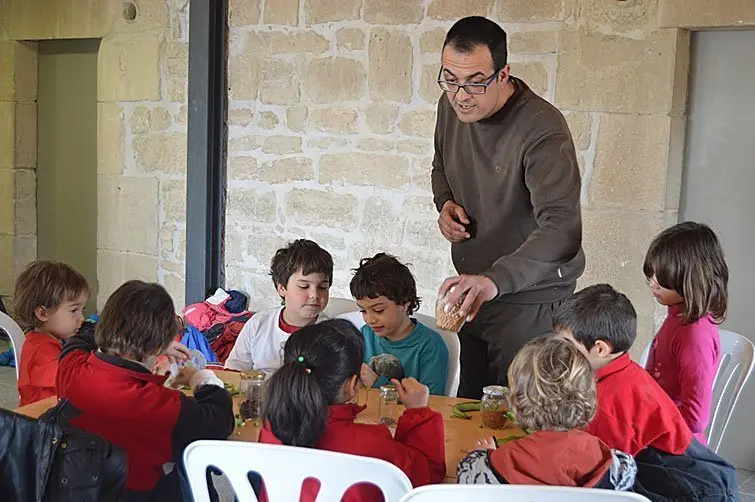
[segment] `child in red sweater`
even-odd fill
[[[263,417],[265,424],[260,435],[260,442],[315,448],[377,458],[393,463],[405,472],[414,486],[443,482],[445,474],[445,448],[442,416],[428,407],[429,389],[412,378],[392,380],[407,411],[399,418],[394,437],[386,425],[357,424],[353,421],[365,407],[350,403],[357,398],[360,385],[359,377],[364,355],[364,342],[360,333],[349,321],[336,319],[300,328],[290,336],[284,347],[284,364],[271,378],[267,385]],[[383,501],[382,494],[374,486],[358,485],[348,490],[342,500],[350,502]],[[300,501],[313,501],[317,491],[315,484],[305,484]]]
[[[710,417],[713,383],[721,357],[718,324],[724,320],[727,308],[727,296],[728,270],[722,249],[716,235],[708,226],[693,222],[683,222],[666,229],[654,239],[647,253],[643,269],[652,293],[660,304],[668,307],[668,315],[653,341],[646,365],[648,371],[678,407],[684,420],[701,443],[707,444],[705,433]]]
[[[81,274],[66,264],[47,261],[35,261],[28,265],[16,281],[14,297],[14,314],[21,327],[28,330],[25,336],[19,367],[18,389],[20,398],[19,405],[23,406],[56,395],[56,377],[59,357],[63,341],[74,335],[84,322],[83,309],[90,296],[90,289],[86,280]]]
[[[605,283],[585,288],[563,302],[554,315],[554,329],[558,335],[570,341],[586,355],[596,373],[598,412],[587,428],[589,432],[600,438],[613,448],[628,452],[636,458],[638,469],[635,490],[653,500],[689,500],[722,501],[735,500],[737,485],[734,468],[694,439],[690,430],[676,406],[650,375],[630,358],[628,352],[636,336],[636,312],[628,298]]]

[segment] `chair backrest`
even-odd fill
[[[734,332],[726,330],[719,330],[721,345],[721,360],[714,380],[710,420],[706,433],[710,449],[717,454],[720,447],[725,433],[734,410],[742,391],[752,372],[755,359],[755,347],[752,342],[743,336]]]
[[[631,502],[650,502],[647,498],[638,494],[625,492],[588,488],[559,487],[549,486],[506,485],[429,485],[412,490],[402,498],[400,502],[456,502],[460,500],[473,500],[477,502],[550,502],[556,500],[560,502]]]
[[[718,453],[726,430],[741,393],[752,372],[755,359],[755,346],[744,336],[728,330],[719,329],[721,352],[721,358],[713,384],[713,388],[710,419],[706,434],[709,447],[713,452]],[[639,363],[645,368],[652,344],[652,340],[645,349]]]
[[[13,319],[0,311],[0,330],[1,330],[8,334],[13,348],[15,359],[15,366],[17,379],[18,379],[21,356],[23,345],[25,341],[25,336],[23,331]]]
[[[447,378],[445,388],[445,395],[455,397],[457,393],[460,379],[460,343],[457,334],[449,331],[440,330],[437,326],[435,318],[425,315],[417,313],[413,315],[418,321],[439,333],[446,345],[449,353],[448,368]],[[336,317],[348,320],[359,329],[365,324],[362,314],[359,311],[342,313]]]
[[[332,318],[344,313],[357,311],[360,309],[354,300],[345,298],[331,297],[328,302],[328,304],[324,310],[325,314]]]
[[[258,500],[249,481],[248,472],[256,472],[262,477],[269,502],[285,502],[299,499],[302,485],[306,478],[315,478],[321,481],[317,501],[327,501],[340,500],[345,491],[354,484],[364,482],[372,483],[381,489],[386,502],[398,502],[411,488],[411,483],[405,473],[395,466],[383,460],[315,449],[245,442],[202,440],[189,444],[184,453],[184,462],[189,483],[196,502],[206,502],[210,500],[207,483],[206,469],[212,465],[226,474],[239,500],[253,502]]]

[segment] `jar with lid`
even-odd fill
[[[501,429],[505,427],[507,423],[507,417],[506,413],[510,407],[509,394],[509,389],[505,387],[496,385],[484,386],[481,407],[481,415],[483,427],[494,429]]]
[[[242,420],[259,420],[261,416],[261,412],[263,396],[263,387],[266,375],[263,371],[256,370],[246,372],[242,372],[239,390],[240,394],[244,396],[244,400],[240,403],[239,408],[240,416]]]
[[[398,393],[394,385],[384,385],[380,387],[379,410],[379,423],[390,426],[395,425],[398,417]]]

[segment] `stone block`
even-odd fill
[[[272,31],[266,31],[264,32],[254,32],[247,35],[244,47],[244,52],[248,55],[263,55],[276,56],[282,54],[321,54],[327,51],[330,46],[329,40],[313,31],[288,31],[284,32]]]
[[[132,20],[125,19],[121,12],[126,8],[119,3],[113,3],[115,12],[112,32],[119,33],[135,33],[168,28],[170,23],[168,5],[166,1],[144,0],[129,0],[136,8],[136,18]]]
[[[243,189],[235,188],[228,190],[228,200],[227,209],[228,219],[241,219],[248,221],[270,224],[276,223],[276,195],[273,191],[263,192],[256,188],[250,189]]]
[[[274,129],[280,122],[280,121],[276,114],[270,111],[265,111],[260,114],[260,126],[266,129]]]
[[[256,234],[253,239],[250,239],[246,247],[246,255],[252,258],[255,262],[256,267],[263,269],[269,267],[271,261],[277,250],[287,246],[290,241],[288,238],[278,235],[264,235]]]
[[[358,224],[358,202],[355,196],[348,194],[337,194],[327,190],[304,189],[294,188],[285,195],[286,220],[292,224],[316,227],[325,226],[351,231]]]
[[[409,220],[422,221],[430,221],[437,223],[438,214],[434,204],[432,195],[424,195],[407,197],[404,203],[403,211],[409,215]]]
[[[409,183],[409,162],[405,156],[356,153],[333,154],[329,153],[321,156],[319,167],[319,181],[323,184],[340,184],[372,186],[394,189],[399,189]]]
[[[228,93],[229,100],[254,101],[257,97],[262,66],[259,59],[246,54],[242,54],[230,58],[228,66],[228,84],[229,88]]]
[[[336,33],[337,49],[344,51],[363,50],[365,47],[365,34],[363,30],[356,28],[341,28]]]
[[[265,139],[262,148],[264,153],[280,155],[302,152],[302,142],[301,137],[295,136],[270,136]]]
[[[404,233],[404,239],[406,243],[422,248],[440,250],[447,248],[449,244],[442,235],[440,231],[436,220],[410,220],[406,222]]]
[[[7,235],[0,233],[0,294],[5,296],[14,294],[15,279],[14,274],[14,237],[11,235]]]
[[[160,180],[161,199],[163,214],[162,222],[182,223],[186,221],[186,206],[187,192],[185,180]]]
[[[395,150],[396,146],[394,142],[388,140],[373,138],[360,138],[357,144],[357,148],[361,150],[368,151],[382,151],[386,152]]]
[[[592,118],[589,114],[580,112],[571,112],[565,116],[577,151],[589,149],[591,138]]]
[[[178,77],[180,78],[168,78],[168,100],[172,103],[187,103],[188,79]]]
[[[14,71],[12,76],[14,81],[14,100],[18,102],[34,102],[37,100],[38,80],[38,51],[36,42],[12,42],[14,51]]]
[[[256,158],[251,156],[232,156],[227,159],[228,170],[227,171],[228,179],[233,180],[252,180],[256,179],[258,172],[258,162]]]
[[[131,117],[131,126],[132,134],[137,134],[146,132],[150,130],[149,121],[150,109],[145,106],[138,106],[134,108]]]
[[[14,169],[10,168],[0,168],[0,234],[11,235],[15,235],[15,207],[14,203],[15,195],[15,178]]]
[[[668,114],[672,109],[675,80],[675,61],[679,39],[676,30],[662,30],[650,33],[643,39],[638,39],[605,34],[577,29],[566,29],[561,32],[559,46],[557,83],[555,91],[555,103],[561,109],[587,111],[599,111],[640,114]]]
[[[107,2],[97,2],[90,0],[69,0],[65,2],[51,2],[47,0],[10,0],[5,2],[6,20],[11,22],[6,22],[6,32],[8,37],[15,40],[35,40],[77,38],[103,38],[112,26],[111,9]]]
[[[170,113],[166,108],[162,107],[157,107],[152,109],[150,116],[151,126],[153,130],[159,131],[164,130],[170,127],[171,123],[171,117]]]
[[[258,24],[260,19],[260,4],[259,0],[229,0],[228,11],[228,22],[230,26],[235,27],[254,25]]]
[[[264,15],[264,23],[267,25],[297,25],[299,18],[299,0],[275,0],[274,2],[265,2]]]
[[[268,59],[263,62],[262,69],[262,78],[260,82],[260,98],[263,103],[270,104],[280,104],[289,105],[298,104],[300,97],[299,84],[299,80],[296,74],[294,65],[286,61],[275,59]]]
[[[350,143],[346,139],[337,137],[322,137],[320,138],[315,138],[308,140],[307,145],[308,148],[313,148],[319,150],[326,151],[332,148],[340,148],[344,147]]]
[[[420,40],[420,51],[423,53],[434,53],[441,54],[447,31],[442,28],[435,28],[422,33]]]
[[[155,283],[158,279],[158,257],[139,254],[127,253],[102,249],[97,250],[97,277],[99,285],[97,303],[99,308],[103,307],[108,297],[120,286],[126,281],[136,279]]]
[[[404,114],[398,125],[399,129],[405,134],[415,136],[432,137],[435,129],[436,112],[432,109],[413,109]]]
[[[263,162],[259,170],[255,179],[269,183],[282,183],[294,181],[314,180],[314,171],[312,159],[305,157],[287,157]]]
[[[357,133],[357,112],[349,108],[326,108],[328,109],[313,110],[310,115],[310,120],[314,128],[319,131],[342,134]]]
[[[15,104],[11,102],[0,102],[0,168],[5,167],[14,167],[15,158]]]
[[[159,64],[160,54],[163,44],[162,37],[157,33],[140,33],[142,34],[108,36],[102,40],[98,54],[98,101],[155,101],[160,99],[160,69]]]
[[[598,136],[592,184],[588,191],[590,207],[599,208],[614,208],[655,210],[660,211],[665,207],[666,179],[668,168],[671,118],[667,116],[643,116],[619,114],[606,114],[602,116]]]
[[[659,0],[659,9],[658,22],[660,27],[707,28],[740,27],[755,25],[755,4],[750,0],[732,0],[713,2],[702,0]]]
[[[402,211],[400,206],[395,205],[392,201],[380,197],[374,196],[369,198],[365,201],[360,228],[365,236],[369,236],[370,241],[374,243],[393,244],[400,242],[403,234],[406,217],[406,213]]]
[[[423,0],[365,0],[364,13],[364,19],[367,23],[374,24],[400,24],[419,23],[422,19],[424,11],[424,4]]]
[[[359,19],[362,0],[304,0],[304,16],[306,24],[318,24],[328,22],[333,22]]]
[[[433,143],[432,139],[421,139],[418,138],[414,139],[410,139],[398,141],[396,144],[397,151],[401,153],[420,154],[425,154],[432,153]]]
[[[145,173],[161,172],[172,173],[185,173],[187,166],[187,140],[186,133],[169,132],[139,134],[133,138],[133,145],[136,156],[137,166]]]
[[[527,22],[560,21],[566,19],[570,14],[576,0],[519,0],[515,1],[503,1],[498,3],[497,14],[499,22],[509,23],[516,22]]]
[[[555,53],[557,46],[557,38],[558,32],[555,30],[528,30],[513,32],[509,35],[508,46],[510,54],[524,55],[550,53]]]
[[[467,16],[480,16],[487,17],[495,3],[495,0],[469,0],[464,2],[460,2],[456,0],[432,0],[428,8],[427,17],[434,19],[455,21]]]
[[[14,244],[13,255],[13,275],[15,280],[20,275],[21,271],[25,269],[28,264],[37,259],[37,239],[36,235],[29,235],[25,236],[15,236],[13,240]]]
[[[183,76],[188,78],[188,43],[178,42],[173,42],[168,44],[167,57],[167,68],[169,73],[174,76]]]
[[[426,158],[412,159],[411,171],[411,184],[420,189],[428,192],[432,192],[431,181],[432,161],[432,157],[428,157]]]
[[[0,65],[4,70],[0,76],[0,101],[15,101],[14,83],[15,79],[13,68],[14,68],[15,56],[14,45],[18,42],[10,41],[0,41]]]
[[[428,65],[423,65],[419,89],[418,91],[420,98],[427,102],[433,103],[437,103],[442,92],[438,85],[437,81],[439,65],[435,64],[430,64]]]
[[[358,61],[341,57],[327,57],[329,58],[315,59],[307,64],[304,79],[304,90],[310,100],[315,103],[331,103],[358,100],[364,96],[365,80],[365,73],[364,66]]]
[[[160,230],[159,238],[160,256],[171,255],[175,252],[175,244],[176,224],[163,224]]]
[[[579,16],[588,26],[604,32],[628,33],[633,32],[646,32],[655,28],[657,15],[658,0],[605,1],[601,0],[581,0],[580,5]]]
[[[262,139],[254,135],[245,135],[243,136],[229,139],[228,144],[228,153],[236,153],[250,151],[257,149],[262,145]]]
[[[34,169],[37,165],[37,107],[36,103],[17,103],[15,113],[15,158],[14,165],[18,168],[29,168]]]
[[[295,132],[303,132],[305,129],[308,116],[308,110],[306,106],[295,106],[287,108],[286,112],[286,122],[289,129]]]
[[[182,310],[185,305],[185,280],[182,275],[176,274],[177,273],[164,272],[162,281],[160,281],[173,300],[176,311]]]
[[[373,28],[370,34],[369,51],[369,79],[370,95],[372,99],[379,100],[410,101],[412,96],[412,47],[410,37],[403,31],[378,28]]]
[[[545,95],[548,89],[548,73],[546,68],[541,62],[535,61],[523,62],[511,63],[511,74],[521,79],[537,94],[541,96]]]
[[[376,133],[389,133],[393,131],[395,127],[395,123],[398,116],[399,109],[397,105],[384,103],[370,105],[366,111],[366,122],[371,132]]]
[[[153,255],[157,256],[158,216],[159,201],[158,190],[158,180],[151,177],[141,178],[101,175],[98,178],[98,222],[97,239],[98,249],[105,249]]]
[[[228,111],[228,117],[229,125],[234,126],[239,126],[244,127],[249,125],[253,117],[253,113],[251,109],[247,108],[240,108],[238,109],[233,109]]]
[[[36,174],[34,170],[30,169],[15,169],[15,235],[34,235],[37,231],[36,190]]]

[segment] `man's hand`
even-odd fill
[[[489,277],[482,275],[462,275],[446,279],[440,287],[439,294],[441,298],[453,288],[448,297],[446,303],[449,306],[453,306],[462,296],[466,295],[459,312],[468,322],[474,319],[484,302],[494,300],[498,295],[498,289],[496,285]]]
[[[465,225],[469,225],[470,221],[463,207],[457,204],[453,200],[445,202],[440,212],[438,219],[438,226],[443,236],[449,241],[453,243],[460,243],[470,238],[470,234],[467,231]]]
[[[372,370],[366,363],[362,363],[360,374],[360,379],[363,385],[367,388],[371,388],[375,383],[380,376]]]

